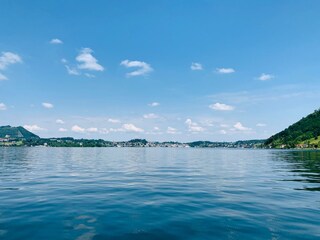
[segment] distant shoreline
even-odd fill
[[[148,141],[145,139],[134,139],[127,141],[111,141],[100,139],[75,139],[71,137],[57,138],[39,138],[22,139],[18,138],[0,138],[0,147],[69,147],[81,148],[96,147],[107,147],[122,148],[126,147],[145,148],[157,148],[155,147],[164,148],[209,148],[232,149],[277,149],[282,150],[287,149],[300,150],[320,150],[319,148],[312,147],[305,145],[301,145],[298,147],[289,147],[289,145],[283,145],[274,147],[270,145],[265,144],[266,140],[241,140],[233,142],[223,142],[201,141],[197,141],[184,143],[173,141],[158,142],[156,141]]]
[[[0,146],[9,147],[23,147],[21,146],[32,147],[40,146],[45,147],[143,147],[147,148],[152,147],[175,148],[264,148],[264,144],[265,140],[248,140],[232,142],[221,142],[201,141],[197,141],[185,143],[171,141],[163,142],[152,141],[148,141],[144,139],[134,139],[127,141],[108,141],[100,139],[75,139],[68,137],[70,138],[42,138],[20,139],[3,139],[0,142]]]
[[[259,147],[188,147],[190,146],[184,147],[178,147],[170,146],[172,147],[156,146],[152,147],[140,146],[121,146],[123,147],[111,146],[100,147],[94,146],[45,146],[41,145],[33,146],[19,145],[21,146],[15,145],[0,145],[0,149],[3,148],[137,148],[135,149],[142,148],[154,148],[152,149],[157,148],[161,149],[165,148],[172,149],[215,149],[236,150],[269,150],[290,151],[290,150],[297,151],[320,151],[320,148],[279,148],[263,147],[257,148]]]

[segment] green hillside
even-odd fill
[[[275,148],[294,148],[298,147],[305,148],[318,148],[320,140],[320,109],[315,111],[311,114],[310,114],[299,121],[293,124],[286,129],[270,137],[265,143],[268,146]]]
[[[34,134],[22,127],[21,126],[17,127],[12,127],[8,125],[9,126],[0,126],[0,138],[4,138],[19,139],[36,139],[40,137]]]

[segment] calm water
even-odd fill
[[[80,240],[101,239],[240,239],[320,239],[320,152],[303,151],[190,149],[141,148],[0,148],[0,239],[76,239]]]

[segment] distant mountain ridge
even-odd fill
[[[19,139],[39,139],[40,137],[31,132],[27,130],[23,127],[22,126],[16,127],[12,127],[9,125],[5,126],[0,126],[0,138],[4,138]]]
[[[265,144],[270,147],[275,148],[318,148],[320,141],[320,108],[312,113],[293,124],[284,130],[272,136],[266,140]]]

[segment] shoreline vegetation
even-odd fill
[[[293,124],[284,130],[276,134],[265,140],[247,140],[230,142],[197,141],[184,143],[172,141],[164,142],[160,142],[154,141],[150,142],[144,139],[134,139],[127,141],[109,141],[101,139],[75,139],[71,137],[57,138],[41,138],[33,133],[20,126],[18,127],[4,126],[0,127],[0,147],[23,146],[32,147],[36,146],[53,147],[160,147],[201,148],[242,148],[265,149],[318,149],[320,145],[320,108],[312,113]]]
[[[287,128],[280,132],[272,136],[265,141],[265,146],[269,146],[271,148],[275,148],[290,149],[294,148],[303,149],[316,149],[320,147],[320,109],[313,112]]]
[[[247,149],[300,149],[313,150],[320,149],[314,146],[306,145],[308,144],[291,147],[288,147],[284,145],[273,147],[269,145],[265,145],[267,140],[243,140],[232,142],[222,142],[200,141],[189,142],[185,143],[173,141],[158,142],[156,141],[148,141],[145,139],[134,139],[127,141],[109,141],[101,139],[75,139],[71,137],[66,137],[62,138],[50,138],[28,139],[0,139],[0,147],[80,147],[133,147],[150,148],[154,147],[173,148],[221,148],[240,149],[238,148]]]
[[[255,149],[260,148],[264,148],[264,144],[265,140],[251,140],[231,142],[219,142],[203,141],[199,141],[184,143],[172,141],[162,142],[152,141],[148,141],[144,139],[134,139],[127,141],[109,141],[101,139],[76,139],[69,137],[64,138],[49,138],[27,139],[0,139],[0,147],[35,147],[39,146],[48,147],[156,147],[179,148],[253,148]]]

